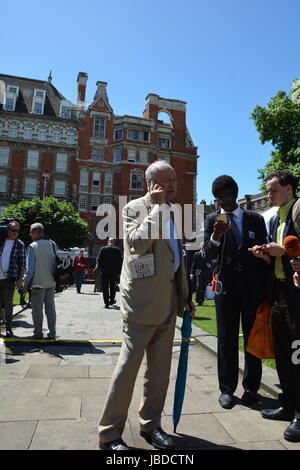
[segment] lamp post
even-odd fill
[[[48,173],[44,173],[43,176],[43,198],[44,200],[48,193],[48,181],[49,175]]]

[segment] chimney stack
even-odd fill
[[[95,100],[98,98],[102,97],[108,104],[108,98],[106,89],[107,85],[107,82],[98,81],[96,82],[97,88],[97,90],[94,99]]]
[[[84,106],[85,100],[86,88],[86,84],[88,77],[87,73],[81,72],[78,73],[77,82],[78,83],[77,90],[77,105],[80,106]]]

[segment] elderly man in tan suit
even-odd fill
[[[168,164],[159,160],[146,169],[146,177],[148,192],[145,196],[129,202],[123,210],[124,230],[124,258],[120,280],[121,294],[121,312],[123,320],[123,344],[99,424],[99,448],[105,450],[128,450],[129,448],[121,438],[124,429],[138,371],[145,352],[147,361],[144,383],[144,392],[139,411],[140,419],[140,434],[149,443],[158,449],[168,449],[173,447],[172,438],[161,429],[161,418],[169,381],[173,340],[177,314],[182,314],[185,308],[190,309],[192,318],[196,308],[188,300],[189,296],[181,242],[178,237],[179,229],[172,214],[176,209],[172,203],[175,199],[177,188],[176,171]],[[162,222],[159,213],[163,213]]]

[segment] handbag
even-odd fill
[[[255,320],[249,337],[247,346],[246,351],[250,353],[256,357],[260,359],[273,359],[275,355],[274,352],[274,347],[272,334],[271,319],[271,313],[272,309],[267,301],[263,301],[260,305],[257,310]]]
[[[58,256],[56,252],[54,243],[51,241],[52,246],[55,257],[55,270],[53,274],[55,282],[56,282],[55,292],[58,293],[58,292],[62,292],[65,287],[68,283],[70,276],[70,272],[72,268],[71,266],[65,267],[63,262]]]

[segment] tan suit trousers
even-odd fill
[[[101,442],[108,442],[121,438],[125,425],[137,375],[145,352],[146,354],[146,369],[144,379],[144,388],[142,400],[139,410],[141,431],[149,431],[156,427],[160,426],[161,416],[163,410],[169,382],[173,342],[176,319],[176,314],[178,310],[178,290],[177,283],[174,279],[170,309],[168,320],[162,325],[142,325],[124,321],[123,328],[123,342],[118,361],[110,385],[106,401],[99,424],[99,437]]]

